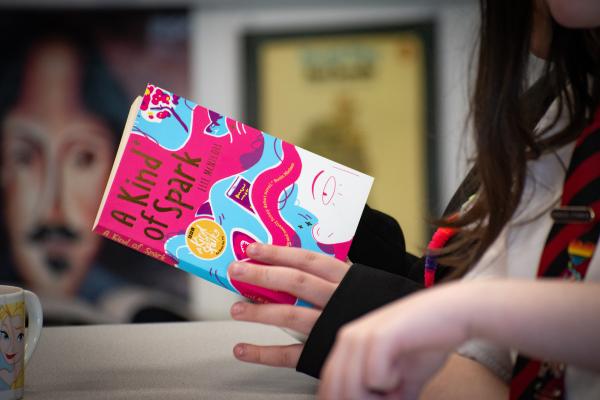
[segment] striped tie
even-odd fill
[[[584,279],[600,234],[600,108],[596,113],[594,120],[582,133],[578,138],[565,179],[560,207],[552,211],[554,223],[546,241],[538,269],[537,278],[560,278],[579,281]],[[510,399],[565,399],[565,375],[566,365],[559,362],[541,361],[519,355],[514,366],[510,389]]]

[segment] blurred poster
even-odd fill
[[[44,308],[46,325],[127,322],[173,321],[190,319],[188,278],[187,274],[97,236],[91,230],[131,103],[150,81],[166,87],[186,97],[189,91],[188,18],[185,10],[66,10],[5,9],[0,12],[0,48],[2,52],[0,67],[0,251],[0,283],[24,286],[40,295]]]
[[[247,108],[251,121],[262,130],[376,177],[368,204],[394,216],[400,223],[405,233],[409,250],[421,253],[427,233],[427,217],[435,199],[434,156],[433,139],[434,131],[432,90],[434,86],[431,70],[433,61],[432,24],[324,32],[262,33],[250,34],[246,36],[247,72]]]

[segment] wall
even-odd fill
[[[371,26],[378,23],[387,24],[433,19],[436,23],[437,80],[438,138],[438,173],[440,185],[441,208],[450,197],[464,173],[466,154],[464,150],[464,124],[467,111],[467,74],[477,26],[477,3],[470,1],[454,2],[426,2],[422,5],[406,2],[393,6],[387,2],[367,7],[353,3],[349,6],[326,7],[322,6],[250,7],[245,3],[235,3],[220,7],[216,4],[206,7],[198,6],[192,17],[192,64],[193,78],[192,97],[208,107],[243,121],[242,99],[243,89],[242,73],[243,51],[241,37],[246,31],[272,31],[278,29],[286,30],[307,28]],[[202,318],[222,318],[227,316],[230,304],[237,297],[217,287],[193,278],[196,309]]]

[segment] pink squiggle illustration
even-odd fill
[[[294,304],[297,300],[297,298],[287,293],[272,290],[235,280],[230,278],[230,283],[237,289],[239,293],[251,299],[256,302],[263,303],[269,303]],[[266,265],[266,264],[247,258],[246,253],[247,245],[251,243],[256,242],[255,238],[244,232],[240,231],[234,231],[231,236],[232,238],[232,247],[234,251],[234,255],[237,260],[253,263],[253,264]]]
[[[336,243],[331,246],[333,246],[334,254],[335,257],[343,261],[347,260],[346,259],[351,246],[352,240],[348,240],[350,241],[340,243]]]
[[[341,260],[344,261],[346,260],[352,241],[353,240],[349,240],[349,241],[330,244],[321,243],[317,241],[318,246],[324,253],[332,255]]]
[[[287,246],[300,246],[300,240],[295,231],[282,217],[279,211],[278,201],[281,194],[285,188],[295,183],[299,176],[302,168],[302,163],[299,155],[293,145],[284,142],[282,143],[283,153],[283,160],[279,165],[262,173],[255,179],[251,193],[252,204],[257,214],[271,235],[273,244]]]

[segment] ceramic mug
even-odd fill
[[[14,400],[23,398],[24,386],[24,370],[36,346],[40,336],[43,317],[41,304],[37,296],[31,292],[18,287],[0,285],[0,350],[1,354],[0,359],[0,400]],[[25,311],[29,320],[27,333],[25,329]]]

